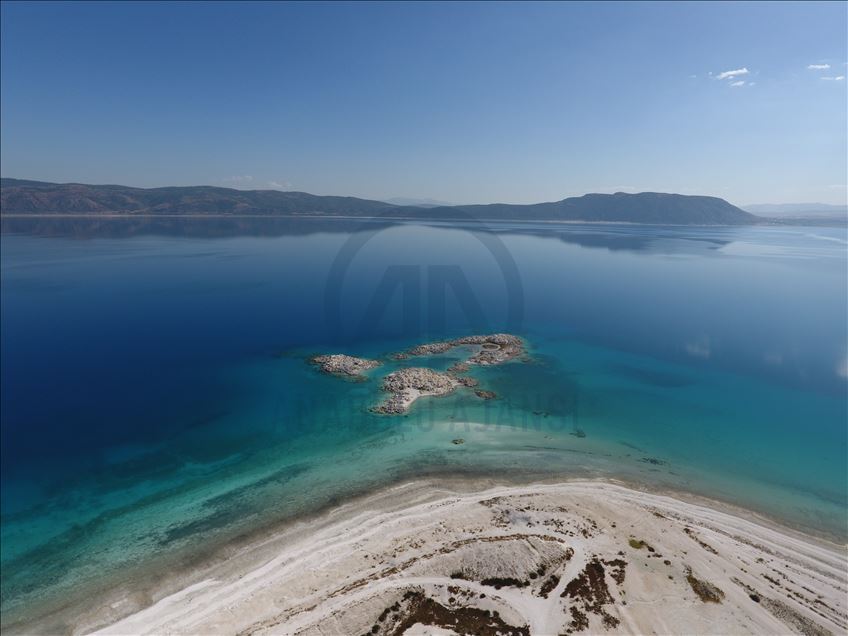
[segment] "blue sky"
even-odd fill
[[[815,201],[846,202],[846,98],[848,3],[786,3],[426,4],[31,3],[2,3],[0,154],[3,177],[143,186],[205,184],[247,188],[279,188],[374,198],[429,197],[452,202],[536,202],[594,191],[647,190],[718,195],[736,204]]]

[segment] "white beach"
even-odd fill
[[[442,483],[410,482],[367,496],[248,545],[186,578],[184,588],[170,591],[153,604],[99,630],[106,634],[374,634],[531,633],[767,633],[840,634],[848,629],[848,560],[845,548],[718,509],[664,495],[646,493],[610,482],[580,482],[489,487],[472,491]],[[77,633],[110,622],[108,617],[126,613],[120,601],[79,619]]]

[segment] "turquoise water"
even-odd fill
[[[572,476],[611,476],[686,490],[739,504],[790,524],[843,540],[848,539],[846,328],[846,234],[844,228],[685,228],[512,224],[421,227],[315,221],[61,222],[7,220],[2,238],[2,595],[5,623],[40,613],[55,598],[74,600],[160,564],[187,563],[227,540],[400,478],[457,472],[517,478]],[[365,382],[350,382],[318,374],[305,360],[314,353],[342,352],[378,357],[430,339],[509,329],[526,338],[531,360],[472,371],[499,398],[484,402],[466,390],[442,399],[420,399],[406,417],[377,417],[367,409],[379,399],[379,378],[403,363],[446,368],[461,354],[456,351],[424,360],[386,363]]]

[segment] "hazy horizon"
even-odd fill
[[[485,201],[459,204],[454,202],[440,201],[426,197],[391,196],[378,198],[362,197],[366,199],[385,202],[401,206],[407,205],[433,207],[446,207],[467,205],[510,204],[522,205],[513,202],[493,201]],[[819,206],[826,208],[841,209],[848,206],[848,202],[842,203],[825,203],[814,201],[807,201],[794,203],[776,202],[764,202],[740,204],[728,201],[741,209],[758,213],[748,208],[790,208],[794,211],[807,207],[813,208]],[[175,184],[164,186],[148,186],[153,189],[160,187],[210,187],[223,188],[244,191],[262,191],[305,192],[296,190],[283,190],[266,187],[238,187],[229,185],[225,186],[212,183],[203,183],[199,184]],[[119,186],[148,188],[144,186],[130,186],[126,184],[110,183],[87,183],[79,181],[69,182],[43,182],[48,183],[57,183],[61,185],[75,184],[93,186]],[[683,194],[670,192],[622,191],[626,194]],[[585,192],[585,193],[561,197],[552,201],[592,194],[615,194],[611,192],[600,193],[595,192]],[[43,181],[20,177],[12,177],[0,174],[1,179],[15,179],[23,181]],[[342,194],[330,194],[307,192],[319,196],[351,196]],[[694,193],[690,196],[717,196],[703,193],[698,194]],[[531,201],[530,203],[545,203],[550,201]]]
[[[2,161],[4,173],[26,179],[151,187],[200,184],[248,189],[282,189],[384,200],[394,198],[437,199],[457,204],[549,202],[590,192],[647,191],[718,196],[740,206],[764,203],[846,203],[846,71],[846,3],[410,4],[110,3],[2,3]]]

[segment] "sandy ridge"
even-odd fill
[[[700,505],[599,481],[490,488],[479,492],[451,495],[389,511],[374,510],[365,499],[358,513],[285,545],[262,565],[241,572],[235,562],[227,574],[195,584],[107,628],[101,633],[268,633],[291,634],[392,633],[424,622],[442,629],[473,624],[480,634],[498,621],[522,633],[547,634],[584,631],[617,633],[688,632],[839,634],[848,630],[848,564],[845,548],[829,547]],[[696,590],[698,581],[719,590],[719,602],[703,601]]]

